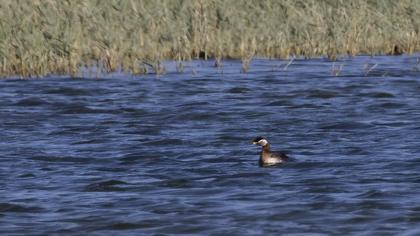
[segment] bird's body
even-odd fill
[[[253,140],[253,144],[262,146],[262,149],[259,160],[259,165],[262,166],[270,166],[280,164],[284,162],[290,158],[286,155],[287,154],[276,152],[271,152],[270,150],[270,146],[267,140],[261,137],[258,137]]]

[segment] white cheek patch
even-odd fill
[[[258,142],[261,146],[265,146],[268,142],[266,139],[262,139]]]

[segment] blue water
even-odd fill
[[[171,62],[167,63],[169,73],[162,75],[133,76],[118,73],[92,78],[72,79],[52,76],[41,79],[0,79],[0,235],[269,235],[292,234],[333,235],[351,234],[380,235],[420,235],[420,68],[415,56],[389,57],[359,57],[333,62],[322,59],[286,61],[270,60],[253,60],[249,73],[241,73],[239,61],[225,61],[223,68],[213,68],[213,62],[194,61],[187,64],[183,73],[176,73]],[[293,160],[275,168],[262,168],[258,166],[259,147],[249,144],[253,137],[266,136],[274,150],[286,152]]]

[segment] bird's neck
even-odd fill
[[[265,152],[269,152],[270,150],[270,146],[268,143],[262,147],[262,151]]]

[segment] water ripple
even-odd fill
[[[325,59],[295,60],[286,71],[278,64],[288,62],[258,59],[252,61],[249,74],[240,73],[240,62],[225,60],[223,72],[213,67],[210,61],[192,61],[187,68],[197,70],[158,76],[150,75],[139,77],[116,73],[96,79],[67,79],[50,77],[38,80],[0,80],[0,130],[2,137],[0,144],[0,233],[7,235],[167,235],[176,234],[205,235],[330,235],[353,234],[382,235],[417,235],[419,222],[418,191],[420,184],[419,130],[420,100],[418,74],[411,69],[416,56],[388,57],[360,56],[339,61],[344,64],[338,77],[331,74],[332,62]],[[269,138],[273,150],[287,152],[292,158],[286,164],[272,168],[259,168],[258,163],[260,149],[249,142],[259,135]],[[379,65],[367,74],[362,67],[367,63]]]

